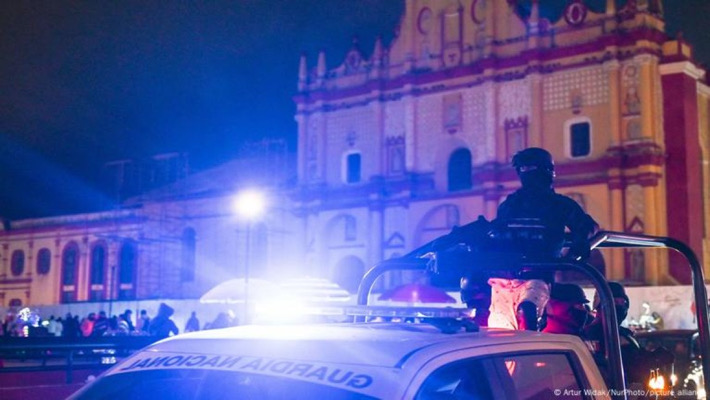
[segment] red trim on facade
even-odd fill
[[[665,142],[667,154],[666,167],[668,176],[666,193],[667,209],[668,235],[688,244],[698,256],[702,265],[702,247],[703,223],[701,159],[698,135],[697,83],[694,79],[682,73],[662,76]],[[671,251],[669,259],[669,274],[684,284],[689,284],[691,280],[690,272],[686,266],[688,262],[679,254]]]
[[[622,35],[609,35],[600,37],[593,41],[573,46],[527,50],[513,57],[503,59],[492,57],[480,60],[474,64],[462,65],[452,68],[434,71],[426,70],[415,71],[386,81],[378,80],[371,80],[361,85],[339,89],[319,89],[301,92],[292,98],[298,104],[310,104],[321,101],[326,103],[366,95],[372,92],[390,92],[402,89],[407,85],[415,86],[411,93],[417,95],[421,89],[415,87],[456,78],[479,75],[489,69],[498,70],[527,67],[525,71],[511,71],[488,78],[480,77],[475,82],[469,82],[464,86],[475,86],[488,80],[501,81],[524,78],[528,74],[534,72],[546,73],[596,64],[615,58],[621,60],[632,58],[640,54],[661,55],[660,50],[656,51],[646,48],[629,51],[620,51],[615,55],[605,52],[608,47],[635,46],[638,41],[649,41],[661,45],[669,39],[665,33],[656,30],[642,27]],[[598,57],[590,56],[584,62],[566,65],[543,65],[558,60],[591,53],[598,53]],[[440,90],[449,90],[453,88],[438,84]],[[435,92],[436,88],[424,92]],[[347,106],[341,103],[338,108]],[[376,99],[368,99],[365,103]],[[533,66],[529,64],[544,64]]]

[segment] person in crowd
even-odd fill
[[[186,333],[189,332],[199,331],[200,329],[200,325],[199,320],[196,316],[196,312],[192,311],[191,315],[186,324],[184,330]]]
[[[647,302],[642,302],[643,313],[639,318],[639,322],[641,330],[649,331],[664,330],[664,325],[663,318],[656,312],[651,310],[650,304]]]
[[[55,337],[59,337],[63,336],[63,332],[64,322],[61,317],[58,317],[56,320],[55,331],[54,335]]]
[[[104,336],[111,328],[110,324],[110,320],[108,319],[105,311],[100,311],[98,316],[96,319],[91,336]]]
[[[617,319],[623,365],[627,384],[635,383],[642,384],[646,382],[649,377],[649,371],[657,369],[667,372],[671,370],[670,366],[674,361],[674,355],[667,349],[661,346],[651,349],[642,349],[634,336],[634,332],[620,324],[627,318],[630,303],[629,298],[623,286],[617,282],[610,281],[609,285],[612,292]],[[606,347],[602,321],[604,314],[598,293],[594,297],[594,307],[597,313],[594,319],[584,330],[584,338],[593,354],[595,360],[606,379],[608,372],[606,356]]]
[[[520,246],[519,250],[525,257],[537,258],[561,257],[565,240],[565,228],[569,229],[572,239],[567,255],[576,260],[586,260],[590,254],[590,247],[588,239],[598,231],[598,224],[571,198],[556,193],[553,188],[555,175],[554,164],[551,154],[544,149],[535,147],[522,150],[513,157],[512,163],[520,180],[522,187],[510,195],[498,207],[495,225],[504,229],[513,225],[520,226],[531,226],[541,231],[542,239],[532,242],[525,240],[516,241]],[[515,329],[539,330],[538,322],[550,296],[550,286],[553,280],[552,274],[528,272],[523,279],[490,278],[488,282],[492,289],[492,301],[488,326]]]
[[[136,323],[136,330],[140,332],[147,333],[149,332],[150,319],[145,309],[142,309]]]
[[[488,326],[488,321],[490,312],[489,310],[491,303],[491,288],[487,281],[485,276],[481,273],[473,273],[461,278],[460,283],[460,292],[462,301],[468,308],[476,311],[472,319],[480,326]]]
[[[614,302],[614,306],[616,313],[619,333],[622,346],[632,346],[629,348],[639,349],[639,345],[634,336],[633,331],[620,325],[627,317],[630,304],[629,298],[625,291],[624,287],[618,282],[610,281],[608,283],[612,293]],[[602,322],[604,315],[601,307],[599,294],[597,292],[594,297],[593,306],[596,314],[592,322],[584,328],[584,335],[591,350],[596,353],[600,353],[603,357],[605,353],[604,333]]]
[[[568,283],[555,283],[552,288],[549,300],[546,305],[545,309],[546,319],[546,324],[542,331],[549,333],[555,333],[576,335],[581,337],[583,333],[583,329],[591,317],[588,310],[585,306],[589,302],[580,286]]]
[[[170,318],[174,312],[173,308],[162,302],[159,307],[158,314],[150,321],[149,330],[150,335],[160,339],[169,337],[171,334],[176,335],[180,332],[172,319]]]
[[[119,315],[119,330],[124,331],[130,333],[136,330],[133,324],[132,319],[132,310],[126,309],[123,314]]]
[[[56,331],[57,333],[57,326],[60,325],[53,315],[51,315],[48,321],[47,327],[47,331],[48,335],[53,337],[57,336]]]
[[[80,325],[80,329],[82,337],[87,337],[92,336],[96,319],[96,314],[91,311],[87,317],[83,319]]]

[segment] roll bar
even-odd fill
[[[627,393],[622,365],[617,317],[614,305],[613,295],[606,279],[600,272],[587,263],[565,259],[555,259],[540,261],[530,261],[519,258],[516,262],[497,265],[494,271],[507,272],[518,271],[523,267],[542,272],[575,271],[583,273],[591,280],[600,296],[603,317],[602,327],[609,346],[605,346],[610,365],[611,383],[616,398],[624,398]],[[658,248],[668,248],[678,251],[687,258],[692,273],[694,294],[702,356],[703,371],[710,371],[710,341],[707,294],[705,289],[703,271],[695,254],[686,244],[672,238],[633,234],[609,231],[601,231],[590,240],[591,248],[623,247]],[[428,243],[403,257],[380,262],[366,272],[361,281],[358,291],[357,305],[367,305],[374,282],[386,272],[400,270],[409,270],[428,271],[436,261],[436,253],[425,253],[433,244]],[[710,387],[710,373],[705,372],[704,377],[705,387]]]

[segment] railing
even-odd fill
[[[141,336],[117,336],[113,337],[68,338],[60,337],[0,337],[0,361],[2,365],[0,369],[0,376],[4,373],[14,373],[63,370],[66,374],[66,384],[73,383],[73,374],[76,369],[107,369],[132,353],[156,341],[155,337]]]

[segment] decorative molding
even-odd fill
[[[684,74],[696,80],[700,80],[704,78],[706,73],[704,70],[696,66],[692,63],[688,61],[681,61],[677,62],[659,65],[659,71],[661,75]]]

